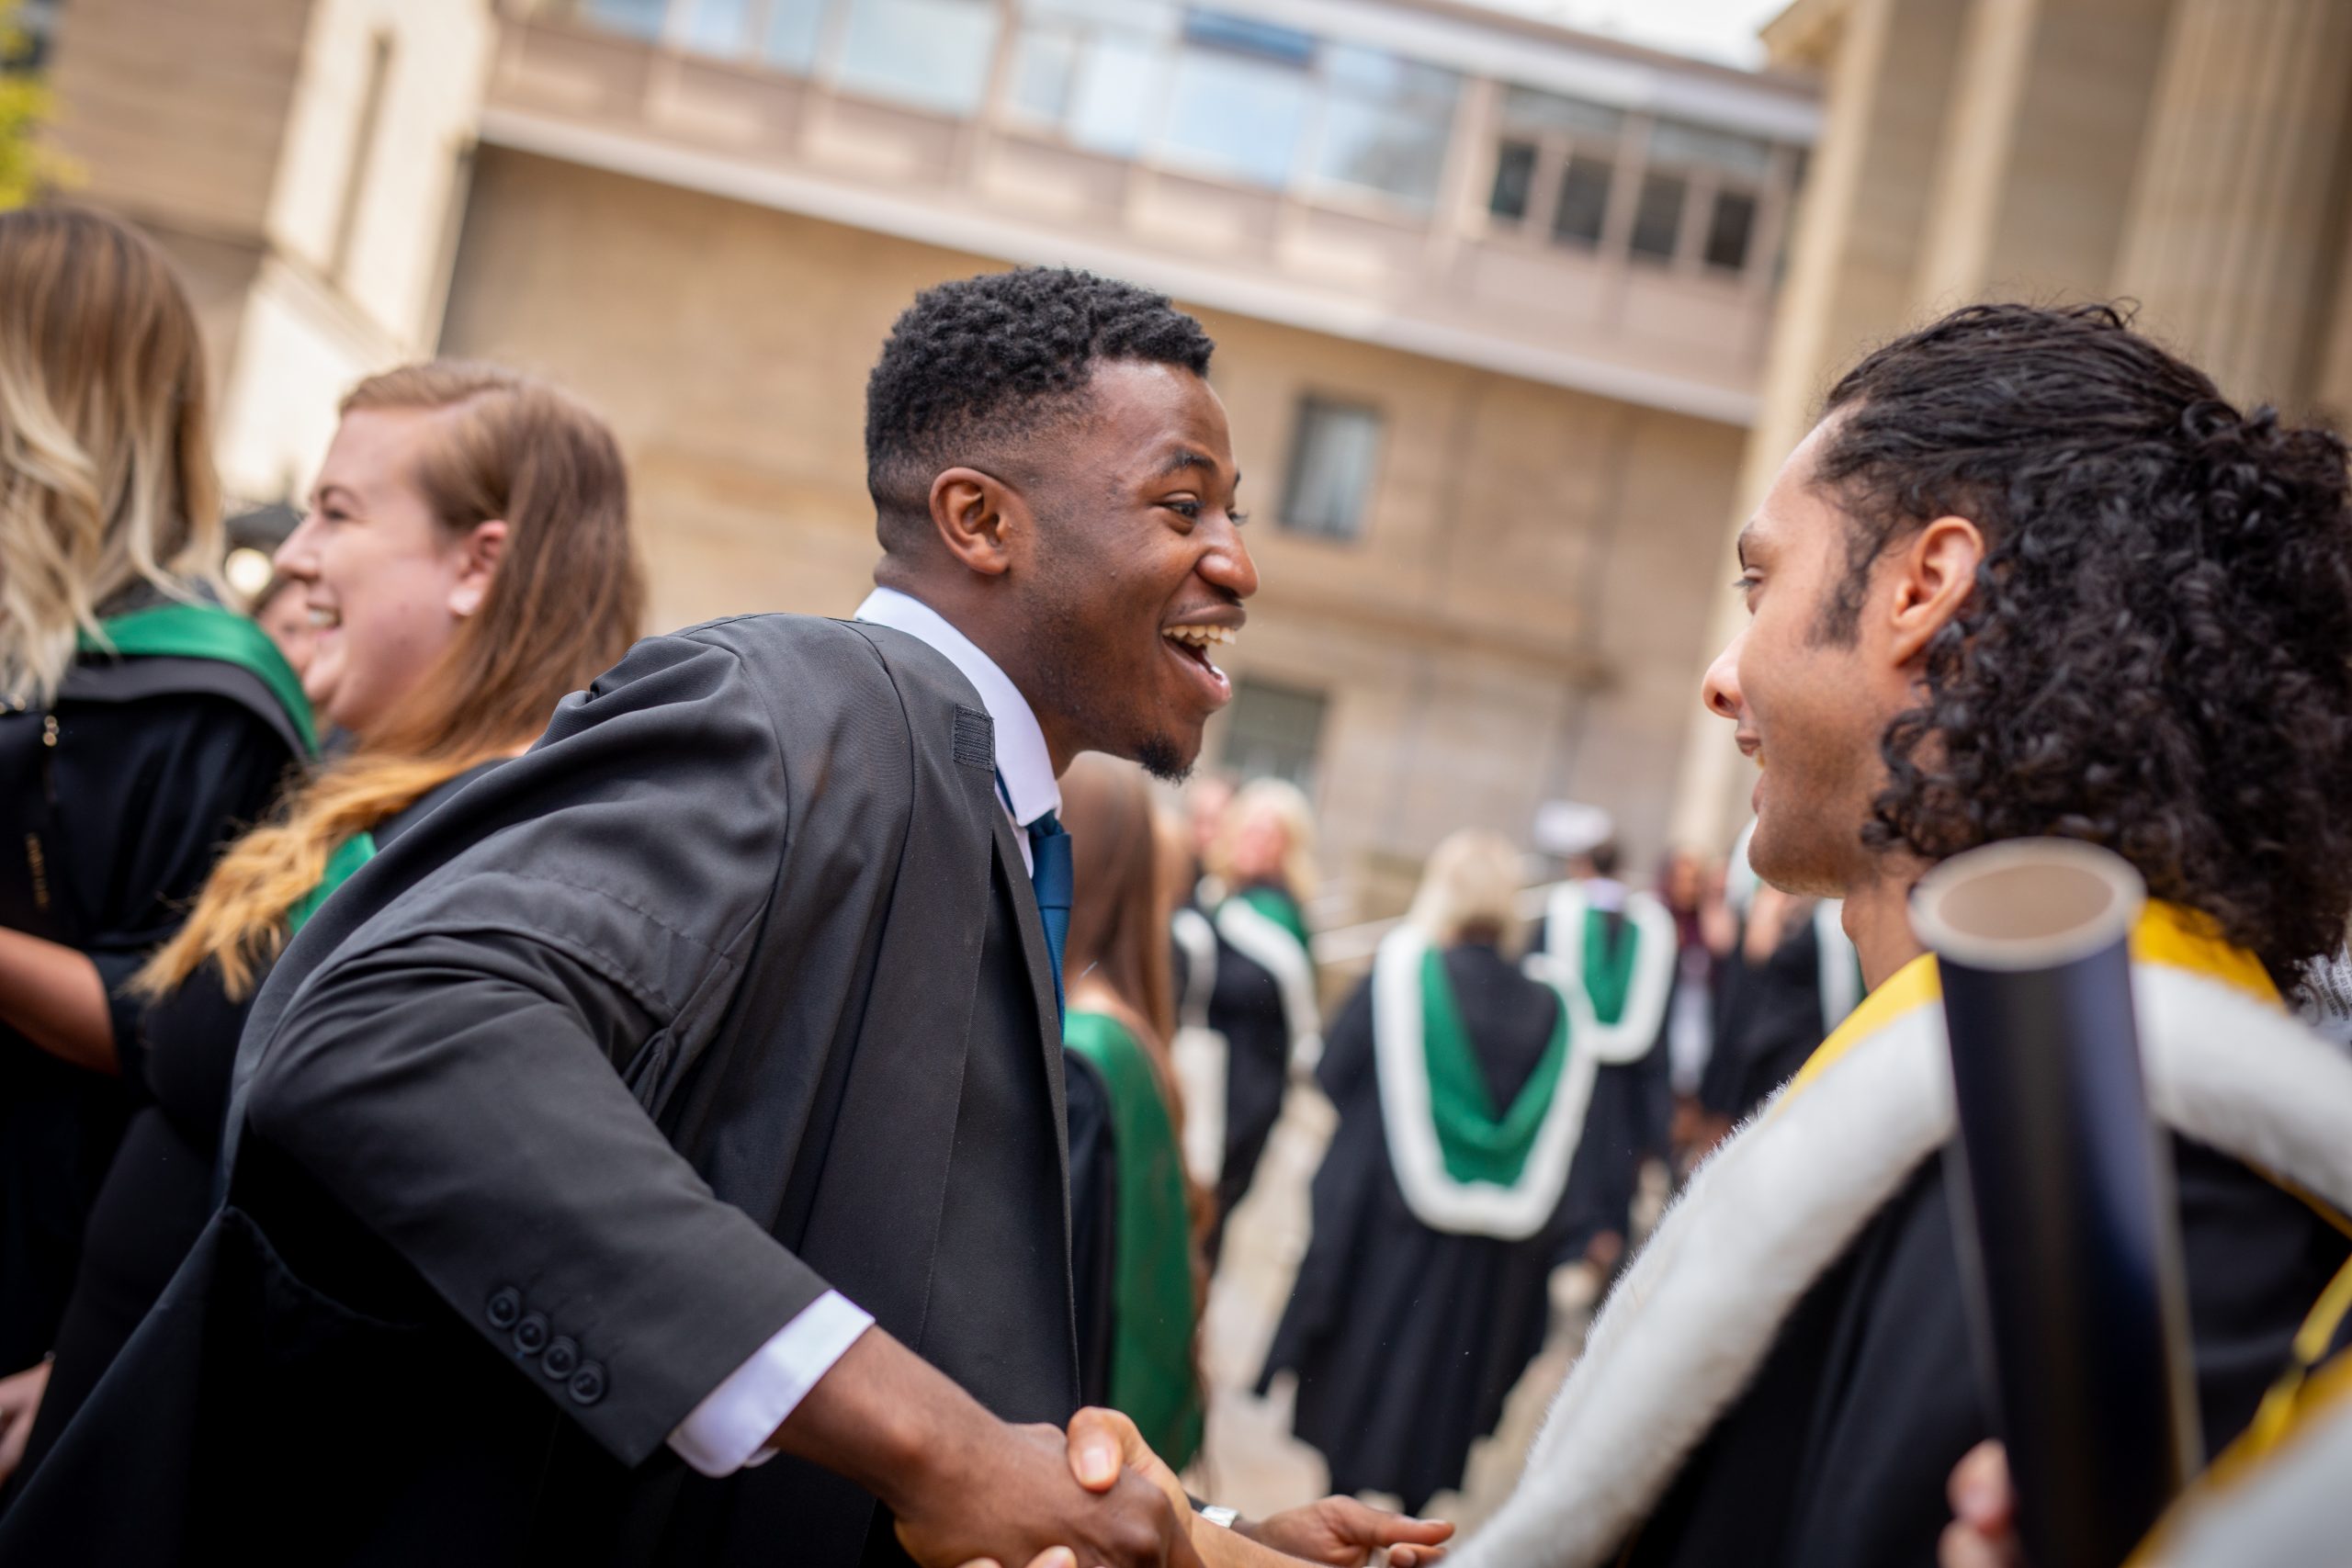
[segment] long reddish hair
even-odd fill
[[[277,820],[245,834],[217,863],[188,920],[141,972],[137,982],[151,996],[171,990],[208,959],[219,963],[231,997],[243,996],[284,944],[288,912],[319,883],[333,851],[470,767],[525,747],[544,729],[558,702],[619,660],[638,633],[645,593],[630,536],[627,474],[616,442],[598,416],[558,388],[492,366],[438,361],[397,368],[362,381],[340,409],[435,411],[435,437],[419,453],[412,479],[442,528],[454,538],[493,518],[507,523],[506,543],[481,608],[460,626],[449,649],[358,750],[293,793]]]

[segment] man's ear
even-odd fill
[[[1912,536],[1894,560],[1894,592],[1890,610],[1891,652],[1897,663],[1908,665],[1921,656],[1929,639],[1959,613],[1973,587],[1975,574],[1986,553],[1983,535],[1974,523],[1956,515],[1936,518]]]
[[[1035,520],[1021,494],[992,476],[972,468],[951,468],[941,472],[933,479],[929,495],[929,514],[933,530],[950,555],[968,570],[982,576],[1001,576],[1013,566],[1016,554],[1030,547]]]

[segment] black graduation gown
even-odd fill
[[[144,1082],[137,1004],[121,991],[150,952],[175,931],[223,844],[266,813],[300,748],[287,717],[256,675],[220,660],[160,658],[118,660],[85,658],[75,664],[50,711],[0,703],[0,925],[80,949],[94,961],[111,999],[119,1077],[67,1066],[0,1024],[0,1372],[21,1371],[50,1351],[74,1276],[87,1216]]]
[[[1793,1077],[1827,1033],[1821,992],[1819,935],[1811,918],[1793,922],[1770,957],[1761,964],[1749,964],[1738,943],[1725,961],[1724,977],[1717,1006],[1716,1047],[1702,1080],[1700,1097],[1704,1108],[1736,1122],[1744,1119]]]
[[[1561,1221],[1519,1242],[1432,1230],[1408,1208],[1390,1165],[1374,1056],[1370,982],[1352,994],[1329,1030],[1317,1076],[1340,1112],[1333,1141],[1313,1184],[1313,1237],[1258,1384],[1261,1395],[1278,1371],[1298,1372],[1295,1432],[1327,1456],[1335,1493],[1389,1492],[1417,1513],[1435,1493],[1460,1485],[1470,1446],[1496,1427],[1508,1394],[1541,1348],[1548,1322],[1547,1281]],[[1486,944],[1449,949],[1443,962],[1496,1103],[1510,1104],[1534,1071],[1558,1024],[1559,998]]]
[[[886,1516],[854,1485],[788,1455],[718,1481],[689,1472],[665,1440],[709,1392],[831,1286],[1009,1420],[1064,1422],[1076,1405],[1059,1037],[1047,950],[1018,843],[995,795],[993,728],[976,694],[944,657],[896,630],[794,616],[747,616],[649,640],[560,711],[535,750],[476,783],[365,866],[295,939],[256,1000],[239,1056],[228,1203],[0,1526],[0,1563],[700,1564],[903,1562]]]
[[[238,1041],[251,1002],[230,999],[216,967],[208,964],[191,975],[180,989],[145,1008],[140,1028],[152,1101],[134,1112],[92,1209],[77,1278],[59,1329],[54,1365],[20,1468],[28,1476],[158,1298],[203,1231],[216,1201],[215,1168]],[[379,851],[390,847],[413,824],[497,763],[493,761],[455,776],[370,830]]]
[[[1934,1562],[1936,1540],[1951,1517],[1945,1489],[1951,1468],[1974,1443],[1995,1435],[1976,1379],[1945,1167],[1930,1159],[1903,1188],[1791,1314],[1755,1380],[1691,1456],[1635,1540],[1626,1561],[1636,1568],[1702,1568],[1733,1562],[1765,1568],[1860,1568]],[[2205,1451],[2214,1454],[2248,1423],[2264,1391],[2283,1367],[2297,1326],[2346,1258],[2345,1238],[2307,1206],[2233,1160],[2177,1136],[2173,1141]]]
[[[1570,1262],[1581,1258],[1592,1240],[1606,1231],[1631,1241],[1631,1213],[1644,1161],[1668,1154],[1672,1112],[1671,1055],[1666,1039],[1674,1011],[1674,994],[1669,990],[1657,1037],[1643,1056],[1630,1062],[1600,1064],[1597,1067],[1580,1140],[1571,1167],[1555,1261]],[[1582,941],[1582,933],[1554,933],[1546,918],[1536,950],[1550,953],[1561,940]],[[1616,940],[1630,940],[1634,930],[1620,913],[1600,913]],[[1682,984],[1678,962],[1673,985]]]
[[[1220,1253],[1226,1219],[1247,1193],[1281,1112],[1288,1081],[1291,1037],[1282,990],[1273,974],[1218,935],[1214,985],[1208,1006],[1207,1025],[1224,1038],[1227,1045],[1227,1098],[1224,1157],[1216,1189],[1216,1212],[1205,1245],[1212,1265]]]

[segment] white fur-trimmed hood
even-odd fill
[[[1525,1473],[1510,1499],[1456,1556],[1461,1568],[1587,1568],[1608,1561],[1670,1485],[1685,1459],[1753,1377],[1786,1316],[1917,1168],[1950,1138],[1955,1123],[1941,1007],[1931,1003],[1897,1017],[1803,1089],[1769,1103],[1701,1168],[1604,1305],[1531,1451]],[[2169,1128],[2289,1179],[2343,1209],[2352,1205],[2352,1058],[2282,1012],[2202,974],[2137,963],[2132,978],[2152,1111]]]

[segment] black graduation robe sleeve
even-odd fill
[[[481,835],[438,865],[431,822],[360,873],[334,902],[375,912],[346,934],[323,912],[273,974],[246,1041],[249,1134],[292,1156],[344,1207],[403,1256],[444,1300],[605,1449],[628,1464],[643,1461],[714,1387],[827,1289],[826,1281],[706,1185],[641,1105],[717,1033],[775,890],[791,802],[770,702],[729,647],[689,637],[646,641],[583,697],[569,698],[539,747],[483,782],[467,829]],[[518,1322],[535,1316],[600,1369],[599,1388],[538,1376],[516,1353]],[[779,1157],[789,1157],[793,1131],[778,1128]]]
[[[164,713],[161,701],[76,712],[74,722],[121,729],[123,745],[115,750],[128,770],[110,784],[120,810],[105,827],[110,855],[85,895],[85,908],[100,911],[96,927],[81,943],[106,987],[120,1077],[135,1095],[143,1089],[145,1037],[141,1023],[146,1003],[129,990],[129,983],[153,951],[177,931],[226,844],[265,817],[295,762],[277,731],[255,714],[224,697],[179,698],[178,712]]]

